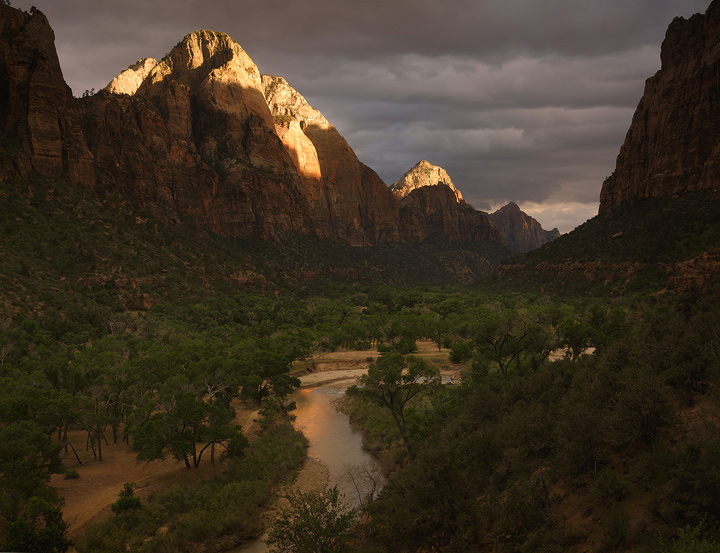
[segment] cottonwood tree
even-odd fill
[[[272,344],[260,342],[260,347],[251,353],[245,363],[245,369],[240,381],[242,388],[242,396],[256,401],[258,405],[262,405],[263,398],[272,392],[282,399],[300,385],[299,379],[289,374],[290,364],[293,359],[293,354],[285,351],[272,349]]]
[[[543,330],[541,326],[532,321],[528,314],[514,309],[504,309],[500,311],[486,311],[479,316],[474,326],[475,342],[478,352],[487,360],[496,364],[503,377],[507,378],[510,367],[513,363],[519,363],[521,355],[543,340],[538,339]]]
[[[389,352],[379,357],[376,363],[370,365],[368,373],[360,378],[361,387],[351,387],[349,393],[360,393],[369,397],[381,405],[389,409],[410,459],[414,457],[413,449],[409,439],[405,411],[408,404],[411,400],[423,391],[440,382],[439,370],[421,359],[413,356],[404,356],[397,352]]]
[[[168,452],[176,459],[185,463],[186,467],[198,467],[204,452],[214,444],[222,446],[228,455],[239,455],[247,444],[247,440],[240,427],[232,422],[235,416],[235,411],[219,402],[210,404],[195,392],[187,389],[177,389],[175,384],[169,382],[167,387],[160,391],[158,399],[151,415],[136,423],[130,430],[133,437],[133,448],[138,451],[138,460],[150,461],[157,459],[164,459]]]

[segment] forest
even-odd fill
[[[292,393],[300,384],[297,376],[313,371],[312,354],[341,350],[369,351],[369,372],[349,391],[342,406],[389,478],[382,492],[362,503],[362,512],[346,512],[338,496],[296,497],[295,510],[279,520],[284,533],[273,541],[278,551],[603,551],[719,551],[720,519],[720,288],[714,283],[682,290],[650,289],[617,295],[557,295],[534,291],[499,291],[492,282],[461,286],[306,283],[288,279],[271,266],[260,279],[234,244],[130,214],[121,199],[109,196],[102,201],[83,189],[40,180],[6,188],[2,209],[2,315],[0,327],[0,549],[36,551],[225,551],[264,532],[262,513],[283,480],[304,462],[306,439],[292,427]],[[105,447],[125,442],[140,463],[166,458],[192,471],[215,463],[222,468],[212,478],[139,497],[130,481],[119,491],[110,516],[88,527],[80,539],[69,538],[61,494],[49,484],[52,474],[76,479],[80,451],[101,464]],[[436,367],[412,356],[419,342],[432,342],[462,378],[457,385],[439,384]],[[250,440],[235,417],[238,406],[259,407],[261,434]],[[332,530],[333,539],[312,545],[283,542],[298,520],[309,536]]]

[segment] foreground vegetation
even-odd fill
[[[137,501],[129,506],[123,506],[122,497],[114,506],[115,516],[88,528],[78,548],[81,553],[119,553],[127,551],[150,552],[171,551],[175,552],[208,551],[225,551],[261,534],[263,529],[262,520],[263,509],[275,491],[277,483],[290,471],[299,467],[305,459],[306,439],[288,424],[276,425],[255,441],[242,457],[234,459],[228,465],[223,476],[192,487],[178,487],[150,495],[147,501]]]
[[[534,366],[532,357],[543,353],[534,344],[523,350],[504,369],[494,350],[487,347],[483,318],[471,318],[472,354],[462,385],[428,390],[423,399],[408,407],[409,432],[416,458],[406,465],[396,453],[401,467],[369,509],[370,522],[363,527],[363,538],[373,551],[562,551],[591,549],[595,551],[718,551],[720,523],[720,354],[720,295],[717,290],[700,298],[684,297],[669,303],[648,300],[637,306],[619,331],[594,341],[592,354],[579,355],[570,348],[564,358]],[[375,451],[403,450],[402,437],[393,427],[389,411],[369,401],[367,394],[352,394],[349,413],[365,431]]]

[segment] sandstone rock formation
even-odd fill
[[[158,62],[153,58],[144,58],[131,65],[110,82],[104,89],[109,92],[115,94],[121,94],[134,95],[144,80],[155,67]]]
[[[333,125],[318,111],[309,105],[306,100],[281,77],[263,75],[262,81],[266,99],[274,119],[276,131],[289,153],[304,184],[304,194],[312,209],[312,215],[319,235],[326,238],[341,238],[353,245],[370,245],[399,240],[398,221],[399,207],[392,194],[375,172],[359,161],[352,149]]]
[[[456,243],[464,243],[487,241],[505,245],[505,241],[499,231],[484,212],[476,210],[464,200],[445,170],[424,160],[418,163],[390,188],[400,204],[400,222],[402,234],[407,241],[420,242],[439,238]]]
[[[143,208],[166,220],[174,222],[189,220],[193,224],[233,238],[253,237],[270,238],[287,231],[307,233],[312,231],[308,205],[300,191],[301,183],[293,163],[276,133],[273,120],[264,97],[259,70],[241,47],[225,34],[208,31],[198,31],[187,36],[151,70],[132,96],[112,94],[106,90],[81,101],[85,138],[96,158],[96,164],[106,182],[121,188]]]
[[[511,202],[500,209],[489,215],[490,220],[499,228],[506,240],[509,247],[517,253],[524,253],[537,248],[559,237],[560,233],[557,228],[550,231],[544,230],[539,222],[532,217],[523,212],[515,202]]]
[[[402,199],[415,189],[425,186],[431,186],[439,184],[446,184],[454,194],[458,202],[464,201],[461,194],[454,185],[448,174],[443,168],[431,164],[425,160],[421,160],[410,170],[401,177],[399,181],[393,184],[390,188],[393,193],[398,199]]]
[[[714,0],[704,15],[697,14],[689,19],[677,18],[670,25],[662,46],[660,70],[648,81],[619,155],[614,173],[604,182],[600,197],[600,213],[605,212],[623,203],[644,198],[675,195],[694,190],[717,189],[720,185],[720,120],[717,116],[720,98],[720,0]]]
[[[340,240],[352,245],[365,246],[401,242],[473,243],[473,256],[491,251],[494,260],[508,253],[502,236],[484,214],[467,205],[444,171],[422,163],[417,166],[418,179],[398,188],[399,200],[372,169],[361,163],[338,131],[281,77],[261,77],[257,67],[238,44],[222,32],[200,31],[189,34],[159,62],[148,57],[133,64],[98,93],[74,99],[63,79],[55,50],[53,32],[44,16],[35,9],[30,15],[0,3],[0,179],[26,176],[32,171],[59,176],[67,173],[77,183],[93,186],[97,178],[102,188],[124,192],[136,206],[171,224],[189,224],[235,239],[248,238],[279,239],[286,233]]]
[[[501,233],[484,212],[475,209],[464,201],[457,201],[456,190],[444,183],[440,183],[433,185],[421,186],[408,193],[401,201],[401,225],[408,241],[419,242],[439,239],[456,243],[467,243],[487,241],[505,245],[505,241]]]
[[[35,171],[54,176],[65,174],[73,181],[91,186],[95,183],[93,157],[85,145],[71,90],[64,81],[54,45],[54,34],[45,16],[34,8],[29,14],[0,3],[0,180],[26,176]]]

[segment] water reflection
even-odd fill
[[[361,435],[351,426],[347,417],[335,409],[333,402],[344,395],[345,388],[322,386],[321,387],[300,389],[292,396],[297,405],[295,427],[304,433],[310,443],[308,454],[319,459],[326,464],[330,473],[330,486],[336,485],[345,496],[346,502],[354,506],[359,502],[358,491],[348,477],[347,471],[348,467],[360,465],[376,466],[374,458],[363,449]],[[361,494],[369,492],[370,483],[366,482],[361,485]]]
[[[329,468],[329,486],[336,485],[345,496],[345,503],[354,507],[360,503],[360,498],[370,492],[376,485],[368,478],[360,473],[367,470],[377,469],[375,459],[363,449],[361,435],[351,426],[347,417],[336,410],[333,402],[343,396],[346,388],[336,385],[302,388],[295,392],[289,399],[296,402],[297,408],[293,413],[296,417],[294,425],[298,430],[302,431],[309,441],[308,455],[319,459]],[[246,544],[235,550],[244,553],[266,553],[268,549],[263,540],[264,537]],[[362,470],[356,471],[354,481],[349,477],[347,468],[362,466]],[[380,475],[378,471],[371,475],[374,479]]]

